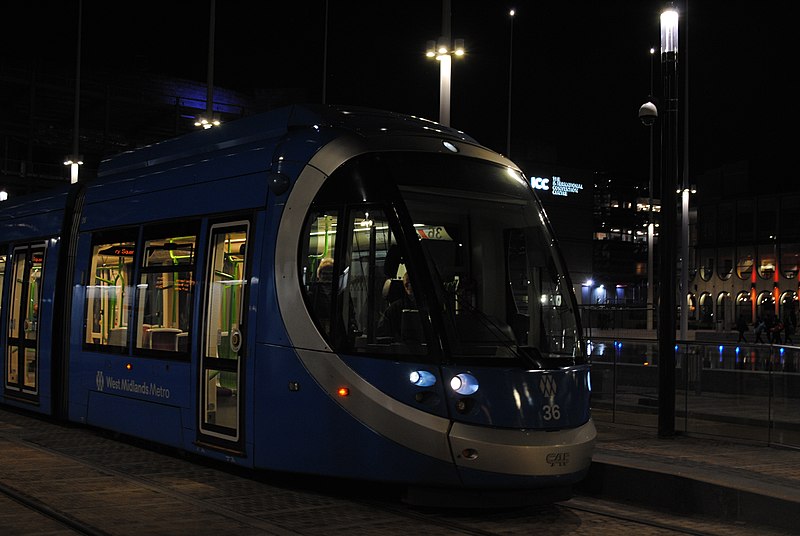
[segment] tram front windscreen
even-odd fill
[[[316,197],[310,209],[300,253],[300,272],[306,303],[321,332],[336,351],[420,360],[441,358],[453,363],[522,366],[531,369],[568,367],[586,362],[572,288],[545,216],[528,183],[516,170],[483,160],[450,155],[400,152],[366,155],[352,160],[333,173]]]

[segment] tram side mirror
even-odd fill
[[[268,179],[269,188],[274,195],[281,195],[289,189],[290,185],[290,181],[288,177],[284,174],[279,172],[270,172]]]

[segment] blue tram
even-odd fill
[[[4,404],[157,442],[251,468],[466,489],[526,489],[568,487],[587,473],[596,432],[589,411],[589,368],[570,281],[544,213],[518,167],[462,133],[422,119],[360,108],[292,106],[141,148],[104,161],[96,180],[25,198],[7,200],[0,208],[0,343],[3,372],[0,393]]]

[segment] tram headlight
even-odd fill
[[[409,377],[409,381],[413,384],[420,387],[429,387],[435,385],[436,381],[436,377],[431,373],[427,371],[423,370],[415,370],[410,373]]]
[[[457,393],[461,395],[473,395],[479,388],[479,384],[476,378],[470,374],[462,373],[453,377],[450,382],[450,387]]]

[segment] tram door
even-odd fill
[[[246,248],[249,228],[247,221],[212,226],[210,232],[207,270],[203,341],[201,346],[200,411],[200,431],[203,436],[227,444],[241,441],[243,369],[242,362],[245,354],[244,339],[247,288]]]
[[[15,393],[27,397],[33,397],[38,394],[38,370],[37,355],[41,278],[43,271],[45,250],[44,245],[32,245],[15,248],[12,257],[10,293],[7,330],[8,340],[6,355],[5,385],[7,393]]]

